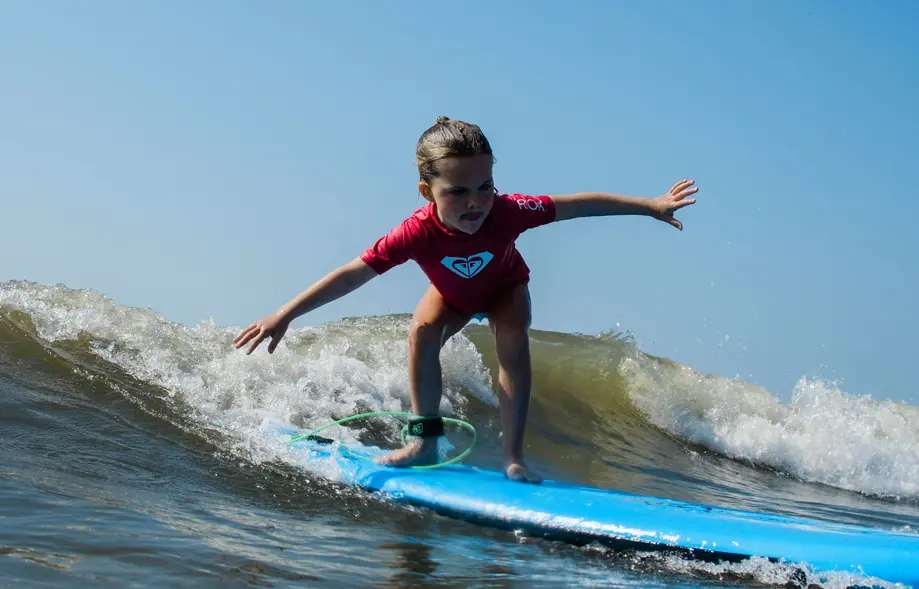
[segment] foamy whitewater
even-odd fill
[[[869,396],[851,396],[826,381],[801,379],[797,385],[790,405],[782,404],[766,391],[737,380],[700,374],[685,366],[676,370],[662,367],[651,359],[623,358],[621,369],[631,384],[630,395],[652,423],[687,440],[698,443],[729,457],[772,468],[810,482],[818,482],[853,491],[895,498],[916,498],[919,494],[919,408],[888,401],[880,403]]]
[[[216,449],[256,465],[279,461],[334,481],[334,468],[307,463],[282,440],[265,434],[268,425],[281,423],[308,430],[352,414],[369,411],[410,411],[407,375],[407,316],[378,317],[292,328],[272,356],[263,347],[249,357],[231,344],[239,326],[220,327],[207,320],[194,327],[171,323],[152,310],[124,307],[98,293],[25,282],[0,283],[0,328],[27,332],[50,353],[69,362],[70,371],[82,378],[105,378],[106,371],[117,370],[144,384],[123,394],[143,408],[153,397],[171,407],[162,418],[186,430],[215,432]],[[825,381],[801,379],[789,404],[783,404],[766,390],[734,379],[700,373],[687,366],[655,360],[640,353],[633,344],[603,337],[563,336],[555,343],[537,333],[534,356],[545,347],[569,346],[580,365],[550,368],[558,372],[534,375],[534,397],[547,407],[573,407],[576,402],[545,388],[549,382],[577,381],[585,370],[607,361],[617,368],[608,380],[581,395],[598,415],[606,414],[599,405],[606,398],[613,415],[622,404],[635,406],[644,421],[630,435],[650,445],[659,444],[657,427],[685,442],[684,455],[690,461],[695,443],[748,467],[766,467],[799,480],[911,505],[919,499],[919,410],[915,407],[850,394]],[[496,428],[497,405],[487,340],[471,330],[448,341],[443,353],[444,395],[441,408],[444,414],[479,422],[486,434]],[[737,565],[709,565],[671,556],[640,554],[631,557],[629,567],[703,578],[732,578],[774,586],[794,582],[793,566],[756,559]],[[894,587],[879,580],[833,575],[807,578],[809,583],[835,588],[860,583]],[[570,443],[569,454],[602,452],[587,433]],[[328,431],[328,435],[355,442],[368,430],[357,424]],[[383,434],[390,443],[398,440],[398,426],[394,421]],[[551,419],[532,426],[555,438]],[[748,491],[730,481],[720,482],[739,496]],[[667,489],[667,474],[649,486]],[[893,528],[910,529],[919,518],[918,518]],[[570,466],[559,458],[558,473]],[[490,442],[493,451],[501,443],[495,436]],[[603,550],[588,546],[586,553]]]

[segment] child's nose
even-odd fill
[[[483,208],[487,201],[490,195],[477,194],[467,200],[467,208],[472,209],[476,209]]]

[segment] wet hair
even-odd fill
[[[441,116],[436,119],[435,124],[425,131],[417,142],[416,151],[416,162],[420,178],[425,182],[438,175],[436,164],[439,160],[450,157],[485,155],[493,155],[490,144],[479,126]]]

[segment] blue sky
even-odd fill
[[[173,321],[243,325],[261,317],[364,248],[419,207],[412,150],[418,137],[440,114],[481,124],[497,153],[496,180],[500,191],[547,194],[589,190],[656,196],[684,177],[697,179],[699,203],[681,212],[684,232],[646,218],[581,219],[536,229],[517,242],[533,272],[534,328],[573,332],[631,329],[643,348],[703,370],[756,382],[786,400],[802,375],[838,379],[846,392],[919,403],[919,389],[911,369],[919,342],[915,292],[919,284],[919,237],[910,207],[918,169],[919,5],[904,1],[636,2],[352,2],[6,2],[0,5],[0,280],[23,279],[97,290],[125,305],[151,307]],[[411,311],[427,283],[417,266],[406,265],[296,322],[297,327],[349,316]]]

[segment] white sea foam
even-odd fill
[[[407,351],[408,318],[390,317],[314,327],[292,328],[273,354],[268,354],[264,344],[250,356],[233,347],[232,340],[239,329],[218,327],[208,320],[195,327],[172,323],[150,310],[122,306],[95,292],[21,282],[0,284],[0,310],[27,312],[41,338],[50,342],[88,338],[91,352],[137,378],[164,389],[168,395],[180,397],[199,425],[216,429],[232,440],[233,448],[254,461],[281,459],[301,461],[277,436],[267,436],[266,423],[311,429],[354,413],[370,411],[412,411],[408,390]],[[466,390],[490,405],[498,406],[489,375],[474,345],[461,334],[447,342],[443,356],[444,393],[441,405],[442,413],[462,417]],[[361,423],[329,431],[341,440],[353,441]]]
[[[733,458],[771,467],[806,481],[819,482],[849,490],[889,497],[919,497],[919,408],[846,393],[833,384],[820,380],[800,379],[790,404],[784,404],[761,388],[736,380],[699,373],[687,367],[675,367],[639,355],[622,360],[620,371],[629,380],[631,398],[653,424],[681,437]]]

